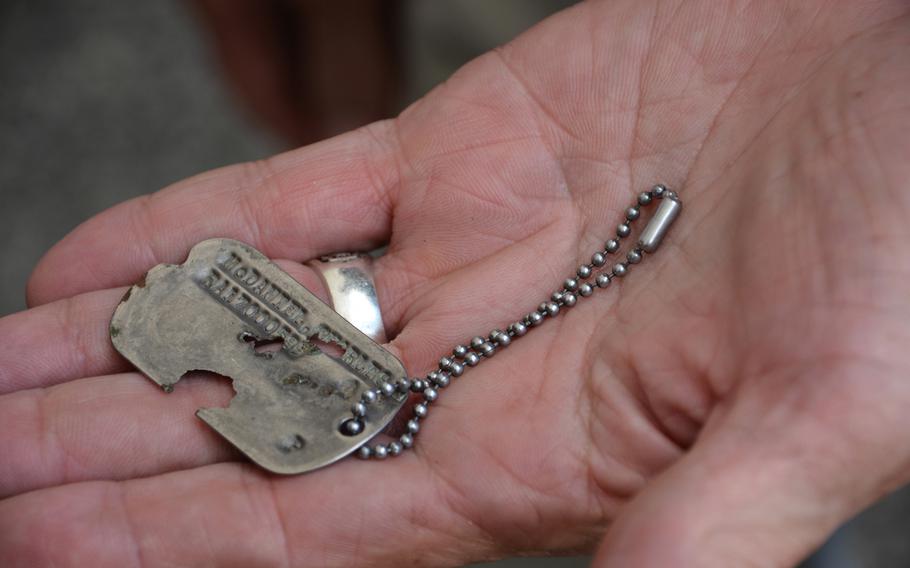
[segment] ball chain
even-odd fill
[[[436,369],[428,373],[425,378],[402,379],[396,383],[384,382],[378,388],[364,391],[360,400],[351,406],[352,417],[342,423],[341,430],[344,434],[353,436],[361,433],[370,406],[397,393],[405,394],[412,392],[421,395],[421,399],[413,408],[413,416],[406,424],[406,432],[391,442],[360,446],[356,454],[363,459],[384,459],[400,455],[404,450],[412,447],[432,404],[437,401],[440,391],[450,385],[453,380],[463,375],[468,367],[474,367],[510,345],[513,340],[524,336],[530,330],[557,316],[565,309],[574,307],[580,299],[590,297],[596,290],[609,287],[613,280],[627,276],[630,267],[642,261],[645,250],[639,246],[632,248],[625,257],[605,270],[597,271],[607,265],[609,256],[619,252],[621,241],[631,235],[631,224],[639,219],[642,207],[667,197],[678,202],[678,195],[659,184],[637,196],[636,203],[625,210],[624,220],[617,226],[614,237],[606,241],[602,249],[592,254],[590,262],[581,264],[573,275],[564,281],[562,288],[552,293],[549,299],[519,320],[509,325],[506,330],[494,329],[486,336],[475,336],[467,345],[461,344],[454,348],[451,355],[442,357]]]

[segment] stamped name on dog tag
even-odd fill
[[[115,311],[110,329],[114,347],[168,393],[186,372],[207,371],[231,377],[236,394],[227,408],[201,408],[196,414],[257,464],[273,472],[287,474],[300,473],[327,465],[354,451],[388,424],[403,404],[407,395],[399,392],[372,405],[360,433],[350,436],[340,428],[363,392],[407,377],[402,363],[352,325],[252,247],[230,239],[210,239],[196,245],[183,265],[159,265],[151,269],[143,282],[132,287]],[[333,344],[338,355],[325,353]]]

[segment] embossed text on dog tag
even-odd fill
[[[111,324],[111,338],[116,349],[167,392],[188,371],[208,371],[231,377],[236,394],[227,408],[201,408],[196,414],[260,466],[277,473],[300,473],[332,463],[356,449],[389,423],[406,399],[405,393],[382,398],[370,407],[362,432],[352,437],[339,429],[363,391],[407,377],[401,363],[252,247],[230,239],[210,239],[196,245],[183,265],[158,265],[149,271],[144,282],[132,287],[115,312]],[[336,345],[340,355],[325,354],[318,345]],[[263,342],[273,342],[276,349],[262,349]]]

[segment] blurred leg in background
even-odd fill
[[[398,39],[400,35],[401,3],[394,0],[335,0],[328,2],[313,0],[193,0],[204,28],[208,30],[228,79],[245,104],[268,127],[294,146],[310,143],[395,114],[401,98]]]

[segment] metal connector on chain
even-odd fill
[[[468,367],[473,367],[509,345],[513,340],[524,336],[529,330],[558,315],[563,309],[575,306],[579,299],[589,297],[599,288],[607,288],[614,279],[626,276],[631,265],[639,264],[645,254],[655,252],[681,210],[682,205],[677,194],[669,190],[663,185],[656,185],[650,191],[639,193],[635,204],[625,210],[625,218],[617,227],[614,238],[607,240],[602,249],[592,254],[590,262],[581,264],[574,275],[565,280],[561,289],[555,292],[535,310],[508,326],[505,331],[494,329],[486,336],[476,336],[466,345],[457,345],[450,355],[441,358],[437,369],[428,373],[425,378],[403,379],[394,384],[384,382],[379,389],[364,391],[360,401],[352,405],[352,417],[343,423],[342,430],[349,435],[359,434],[363,430],[370,406],[383,397],[391,396],[397,392],[405,393],[409,391],[420,394],[422,400],[413,406],[413,416],[406,424],[407,432],[388,444],[362,445],[357,452],[358,457],[365,459],[382,459],[399,455],[405,449],[412,447],[422,421],[427,417],[430,407],[438,398],[440,390],[446,388],[454,378],[460,377]],[[601,270],[607,263],[609,257],[620,250],[620,241],[631,234],[631,224],[640,217],[641,208],[659,201],[657,210],[642,231],[635,247],[627,252],[624,260],[614,263],[609,268]]]

